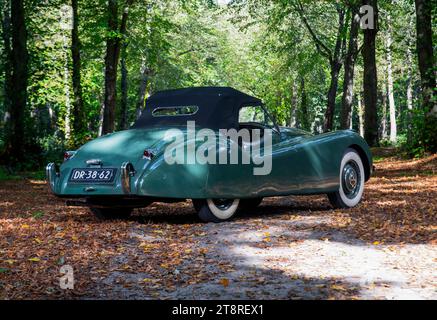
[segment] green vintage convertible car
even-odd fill
[[[191,199],[200,219],[209,222],[219,222],[228,220],[241,210],[247,210],[258,206],[264,197],[292,195],[327,194],[332,205],[336,208],[348,208],[356,206],[362,198],[365,183],[373,172],[372,157],[367,143],[355,132],[348,130],[315,135],[298,129],[278,126],[269,114],[260,100],[229,87],[203,87],[172,90],[158,92],[148,98],[142,114],[129,130],[104,135],[87,143],[77,150],[65,152],[63,163],[59,166],[53,163],[46,166],[47,181],[51,190],[56,196],[67,198],[68,205],[88,206],[93,213],[102,218],[121,218],[129,215],[134,208],[145,207],[153,202],[175,202]],[[248,150],[257,152],[244,160],[244,153]]]

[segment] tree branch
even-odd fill
[[[306,27],[312,37],[314,42],[315,42],[316,47],[320,54],[324,55],[326,57],[331,61],[332,61],[332,53],[330,49],[318,38],[316,34],[311,27],[307,19],[304,14],[304,9],[302,4],[300,0],[297,0],[296,3],[297,3],[297,7],[296,7],[300,17],[301,17],[302,21]]]

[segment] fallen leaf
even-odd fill
[[[225,278],[222,278],[220,281],[220,282],[223,286],[224,287],[228,287],[229,285],[229,279]]]
[[[30,258],[27,260],[34,262],[39,262],[40,260],[40,258],[34,257]]]

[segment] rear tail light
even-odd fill
[[[71,151],[66,151],[64,154],[64,161],[66,161],[70,159],[74,156],[75,152]]]
[[[147,149],[145,149],[143,153],[143,159],[151,160],[154,156],[153,152],[151,150]]]

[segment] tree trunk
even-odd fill
[[[102,135],[109,133],[114,131],[115,122],[116,100],[116,90],[117,68],[116,50],[118,41],[116,36],[113,35],[118,33],[118,7],[117,0],[108,0],[108,31],[109,35],[107,39],[106,47],[105,66],[105,88],[104,105],[102,129]]]
[[[353,100],[354,72],[355,65],[355,61],[357,56],[358,48],[358,34],[360,17],[358,13],[358,8],[353,7],[352,12],[352,17],[350,31],[348,50],[346,57],[344,69],[344,75],[343,90],[342,103],[341,118],[340,120],[342,129],[346,129],[350,128],[351,124],[351,116]]]
[[[120,130],[124,130],[127,129],[128,123],[127,115],[128,103],[128,80],[127,82],[128,76],[128,72],[126,64],[126,52],[127,46],[126,43],[123,47],[121,55],[121,92],[122,96],[121,97],[120,122],[119,126]]]
[[[331,74],[330,87],[328,93],[328,99],[327,108],[325,114],[324,128],[324,132],[333,131],[333,122],[335,110],[336,97],[337,93],[338,83],[338,79],[342,64],[343,56],[342,58],[344,47],[345,47],[344,24],[345,13],[344,10],[338,10],[339,20],[336,42],[334,53],[330,59]]]
[[[299,113],[299,120],[300,128],[304,130],[309,131],[310,129],[310,125],[308,113],[307,98],[307,96],[305,86],[305,80],[303,76],[301,79],[300,89],[301,93],[301,101]]]
[[[9,159],[9,163],[13,165],[18,163],[24,158],[24,149],[25,139],[24,135],[25,123],[25,114],[27,98],[28,66],[27,35],[25,20],[24,0],[13,0],[11,7],[12,45],[11,60],[12,73],[11,78],[11,85],[8,87],[13,89],[6,92],[7,98],[10,102],[10,127],[7,131],[7,146]]]
[[[413,100],[412,77],[412,72],[413,74],[412,67],[412,53],[410,47],[408,47],[407,50],[407,88],[406,92],[407,100],[407,107],[408,111],[407,120],[407,141],[409,145],[411,145],[413,136],[412,134],[412,130],[413,130],[412,126],[413,114],[412,116],[413,108]]]
[[[331,72],[330,87],[328,93],[328,99],[327,108],[325,112],[324,132],[332,131],[333,127],[333,122],[335,110],[335,104],[337,92],[338,85],[338,81],[339,73],[342,65],[335,62],[331,66]]]
[[[392,42],[391,34],[390,15],[387,18],[388,29],[386,41],[386,47],[387,69],[387,90],[389,103],[390,123],[390,142],[395,143],[397,139],[397,134],[396,113],[396,109],[394,97],[393,79],[392,64],[392,54],[391,50]]]
[[[108,29],[109,35],[107,39],[107,44],[105,60],[105,97],[102,130],[103,135],[114,131],[115,127],[116,103],[116,96],[117,92],[116,88],[117,78],[117,70],[120,54],[121,38],[125,35],[127,23],[129,5],[132,1],[127,0],[123,13],[119,30],[118,27],[118,5],[117,0],[108,0]]]
[[[72,79],[74,99],[73,100],[73,108],[72,112],[73,116],[73,130],[75,135],[81,135],[85,130],[85,122],[84,117],[83,102],[81,80],[81,59],[80,55],[81,45],[78,29],[79,25],[78,4],[78,0],[72,0],[72,11],[73,15],[72,36],[71,50],[72,58]]]
[[[136,108],[136,119],[138,119],[141,115],[142,111],[144,107],[146,93],[149,80],[149,76],[151,75],[152,71],[146,67],[144,65],[143,68],[141,75],[141,81],[138,94],[138,98]]]
[[[431,17],[432,19],[432,1],[424,0],[415,0],[416,8],[417,43],[417,47],[419,63],[419,66],[421,77],[422,94],[423,98],[423,106],[426,112],[434,111],[437,112],[437,106],[432,100],[434,91],[436,86],[435,74],[433,68],[434,64],[433,47],[433,35]]]
[[[382,139],[386,139],[387,137],[387,92],[388,92],[387,88],[387,84],[384,85],[384,90],[383,90],[381,99],[382,109],[381,128],[381,135]]]
[[[413,109],[413,98],[412,79],[412,72],[413,74],[412,67],[412,62],[413,64],[411,50],[409,47],[407,50],[407,65],[408,63],[407,70],[407,90],[406,94],[407,98],[407,108],[410,114]]]
[[[11,106],[10,97],[7,93],[11,90],[12,78],[12,72],[11,63],[12,59],[11,55],[12,51],[11,46],[11,14],[10,1],[8,0],[3,2],[2,0],[0,10],[1,10],[2,36],[3,43],[2,62],[2,67],[4,74],[5,79],[4,80],[4,107],[5,113],[3,119],[0,120],[7,125],[10,119],[10,110]]]
[[[311,27],[304,13],[304,9],[303,5],[300,1],[296,1],[294,6],[300,16],[301,19],[311,36],[318,52],[329,60],[331,71],[331,80],[327,99],[328,97],[327,107],[324,120],[323,129],[325,132],[333,130],[333,122],[335,110],[335,103],[338,84],[338,78],[340,70],[342,66],[343,56],[343,51],[346,45],[345,41],[346,41],[344,26],[345,26],[345,12],[339,4],[335,4],[337,11],[339,20],[338,21],[338,27],[334,52],[324,44]]]
[[[360,136],[364,137],[364,109],[362,105],[362,99],[360,94],[358,92],[357,97],[358,110],[359,122],[359,130]]]
[[[296,121],[297,101],[297,86],[296,81],[297,80],[293,79],[291,90],[290,113],[289,123],[289,127],[293,127],[296,125]]]
[[[377,111],[377,70],[375,53],[376,47],[376,38],[378,22],[378,17],[377,0],[363,0],[362,4],[372,6],[374,10],[374,15],[375,29],[364,29],[364,41],[362,53],[364,68],[363,76],[364,98],[365,118],[364,135],[365,139],[370,146],[378,146],[378,134]]]
[[[425,125],[423,141],[426,149],[433,152],[437,152],[437,104],[433,96],[436,86],[436,81],[434,67],[433,44],[432,17],[432,1],[426,0],[415,0],[416,12],[417,49],[418,55],[419,67],[421,79],[422,102],[424,113],[426,114],[425,121]]]
[[[68,46],[67,39],[65,35],[65,31],[63,29],[62,34],[63,45],[64,57],[64,83],[65,103],[66,111],[64,121],[64,126],[65,138],[68,142],[71,136],[71,128],[70,124],[71,112],[70,87],[70,82],[69,84],[70,76],[69,63],[68,50]]]

